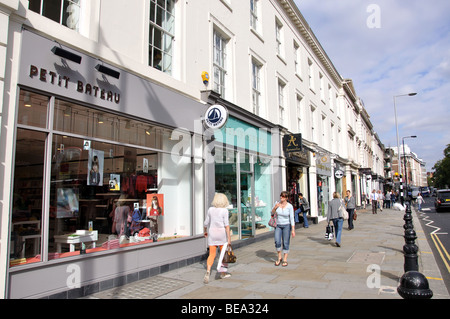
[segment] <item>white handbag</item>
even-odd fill
[[[344,220],[348,220],[349,219],[349,215],[345,207],[341,204],[340,208],[339,209],[339,214]]]

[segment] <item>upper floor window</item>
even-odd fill
[[[313,63],[309,58],[308,60],[308,74],[309,84],[309,88],[314,91],[315,87],[315,81],[314,74]]]
[[[260,63],[253,59],[252,62],[252,97],[253,109],[253,113],[260,116],[262,115],[261,102],[261,69],[262,67]]]
[[[302,123],[303,115],[304,103],[303,98],[302,96],[297,94],[297,116],[298,132],[300,133],[304,133],[303,130],[303,121]]]
[[[81,4],[80,5],[81,0],[29,0],[29,9],[56,22],[68,27],[71,29],[78,31],[79,29],[80,14]]]
[[[285,113],[286,103],[285,98],[286,100],[285,93],[285,88],[286,84],[280,80],[278,82],[278,95],[279,113],[279,117],[280,125],[284,125],[285,123]]]
[[[213,42],[213,58],[214,80],[214,85],[213,90],[218,93],[225,99],[225,86],[227,73],[226,64],[227,56],[227,52],[226,48],[227,44],[227,40],[218,32],[214,29]]]
[[[319,72],[320,89],[320,97],[323,102],[325,102],[325,88],[324,90],[325,84],[325,79],[322,73]]]
[[[174,14],[175,0],[151,0],[150,3],[149,39],[149,65],[168,74],[172,74],[173,60],[173,51],[175,27],[175,16]]]
[[[250,25],[253,30],[258,31],[259,31],[259,13],[258,15],[259,7],[259,0],[250,0]]]
[[[283,51],[283,38],[282,29],[283,27],[281,23],[277,20],[276,21],[276,51],[278,55],[282,57],[284,52]]]
[[[301,76],[301,54],[299,45],[295,42],[294,43],[294,68],[296,75]]]

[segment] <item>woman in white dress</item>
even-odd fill
[[[208,210],[204,224],[204,235],[208,240],[209,252],[209,256],[207,260],[207,271],[204,277],[204,283],[208,283],[212,265],[213,265],[217,250],[217,247],[222,248],[224,244],[231,244],[230,230],[228,218],[228,210],[227,208],[229,204],[227,197],[221,193],[216,193],[213,200],[212,205]],[[225,279],[231,275],[226,272],[221,272],[220,277]],[[218,263],[222,263],[220,259]]]

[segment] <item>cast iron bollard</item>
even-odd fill
[[[405,202],[406,207],[405,212],[404,219],[405,223],[403,227],[405,230],[404,235],[405,241],[405,245],[403,246],[404,258],[404,272],[413,271],[418,271],[418,256],[417,254],[418,250],[418,246],[414,244],[417,237],[414,228],[412,220],[413,220],[412,216],[411,207],[409,202]]]
[[[405,240],[406,244],[403,246],[404,258],[404,270],[405,272],[412,271],[417,271],[419,270],[418,263],[418,257],[417,253],[418,251],[418,247],[415,243],[416,238],[417,239],[416,233],[413,228],[412,230],[411,228],[405,230]]]
[[[407,229],[412,229],[414,228],[412,214],[410,204],[406,202],[405,214],[403,220],[404,218],[405,223],[403,227],[405,229],[405,233]]]
[[[405,245],[403,246],[404,258],[405,258],[404,267],[405,274],[400,278],[400,282],[397,291],[402,298],[407,299],[432,299],[433,293],[429,288],[428,281],[425,276],[418,271],[418,246],[414,244],[417,237],[413,227],[410,203],[407,202],[404,217],[405,223],[404,227],[405,231]]]
[[[424,275],[417,271],[408,271],[401,277],[399,287],[398,285],[397,291],[402,298],[407,299],[429,299],[433,297],[433,292],[429,289],[429,285],[427,280]]]

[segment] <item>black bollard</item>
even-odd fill
[[[433,297],[433,292],[429,288],[428,281],[424,275],[417,271],[408,271],[401,277],[399,287],[398,285],[397,291],[402,298],[407,299],[429,299]]]
[[[413,223],[413,219],[410,205],[406,202],[406,206],[404,218],[405,223],[403,227],[405,230],[406,231],[408,229],[413,229],[414,227]]]
[[[404,257],[404,270],[405,272],[412,271],[417,271],[419,270],[418,261],[418,257],[417,253],[418,251],[418,247],[419,246],[415,245],[415,241],[417,238],[415,231],[411,228],[405,230],[405,234],[404,238],[406,243],[403,247]]]
[[[424,275],[419,272],[418,259],[418,246],[414,244],[417,237],[413,227],[410,203],[407,202],[404,217],[405,223],[404,227],[405,231],[404,235],[405,241],[405,245],[403,246],[404,258],[404,274],[400,279],[397,291],[402,298],[407,299],[432,299],[433,293],[429,288],[428,281]]]

